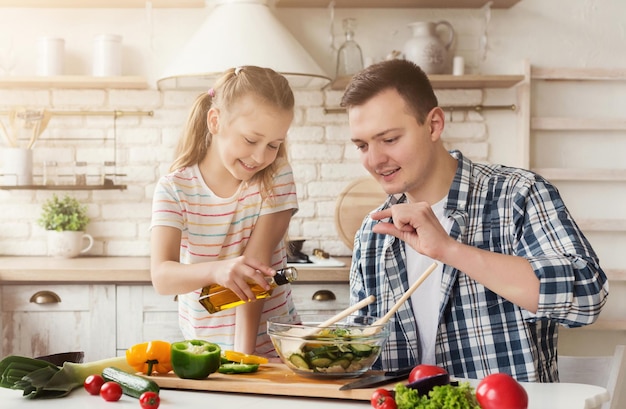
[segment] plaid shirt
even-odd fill
[[[558,324],[568,327],[577,327],[595,322],[605,302],[608,292],[608,281],[591,246],[575,223],[554,186],[539,176],[529,171],[496,165],[474,164],[457,151],[451,151],[459,165],[445,206],[445,215],[454,220],[450,235],[460,242],[487,250],[526,258],[540,281],[539,309],[534,314],[506,300],[451,266],[444,265],[441,285],[442,301],[439,310],[439,323],[435,351],[437,364],[446,368],[452,376],[479,379],[493,372],[507,372],[520,381],[558,382],[557,355]],[[355,237],[350,277],[351,305],[372,294],[376,296],[376,301],[359,312],[381,318],[409,288],[403,242],[392,236],[372,233],[374,222],[368,215]],[[391,335],[375,367],[389,369],[412,366],[420,362],[419,332],[414,318],[412,302],[405,302],[391,321]],[[407,200],[403,194],[389,197],[381,209]]]

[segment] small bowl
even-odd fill
[[[378,358],[389,336],[389,324],[373,326],[377,318],[369,316],[349,316],[326,328],[318,328],[319,324],[324,322],[332,316],[308,315],[300,315],[298,320],[287,316],[271,317],[267,322],[268,333],[277,352],[284,364],[297,374],[305,377],[322,378],[350,378],[357,377],[368,371]]]

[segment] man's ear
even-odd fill
[[[431,136],[431,139],[436,140],[440,138],[443,132],[445,123],[445,114],[443,110],[439,107],[434,107],[429,113],[427,117],[426,123],[429,128],[429,132]]]
[[[219,110],[215,108],[210,108],[207,114],[207,125],[208,129],[211,134],[216,134],[219,130]]]

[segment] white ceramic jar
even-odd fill
[[[93,48],[93,65],[92,76],[117,76],[121,75],[122,57],[122,36],[111,34],[101,34],[94,37]]]
[[[36,71],[38,76],[50,76],[63,75],[64,67],[65,45],[65,39],[53,37],[40,37],[37,41],[37,67]]]
[[[406,59],[418,64],[426,74],[442,74],[446,68],[446,64],[448,59],[448,52],[455,38],[455,32],[452,26],[449,22],[443,20],[438,22],[415,22],[408,25],[413,30],[413,36],[405,43],[403,51]],[[448,31],[447,39],[443,40],[437,30],[441,27],[445,27]]]

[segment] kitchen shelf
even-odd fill
[[[146,6],[147,0],[0,0],[0,7],[14,7],[37,8],[142,8]],[[150,0],[153,8],[198,8],[206,6],[204,0]]]
[[[455,76],[453,75],[429,75],[429,79],[434,89],[466,89],[489,88],[511,88],[524,80],[524,75],[482,75],[472,74],[470,75]],[[340,77],[329,84],[329,88],[333,90],[344,90],[348,83],[351,77]]]
[[[585,232],[589,231],[604,232],[626,232],[626,220],[620,219],[583,219],[581,220],[577,220],[579,227]]]
[[[486,5],[490,1],[486,0],[335,0],[335,8],[480,8]],[[319,8],[323,8],[328,7],[328,0],[277,0],[277,7]],[[490,8],[500,8],[504,9],[512,7],[521,0],[493,0]]]
[[[576,328],[584,331],[626,331],[626,320],[620,320],[598,319],[595,323]]]
[[[590,169],[558,168],[533,168],[532,171],[537,173],[549,180],[554,181],[603,181],[626,182],[626,169],[621,168],[605,169]]]
[[[65,190],[69,191],[90,190],[124,190],[128,187],[124,185],[106,184],[108,185],[22,185],[18,186],[14,185],[8,186],[0,186],[0,190]]]
[[[336,0],[335,8],[479,8],[485,6],[490,0]],[[141,8],[146,7],[147,0],[0,0],[0,7],[74,8]],[[151,0],[152,8],[205,8],[205,0]],[[291,8],[324,8],[328,7],[329,0],[276,0],[276,7]],[[493,0],[490,8],[503,9],[510,8],[521,0]]]
[[[135,76],[97,77],[91,76],[67,75],[50,77],[26,76],[0,77],[0,88],[9,89],[37,89],[48,88],[71,89],[148,89],[147,81],[143,77]]]
[[[626,119],[618,118],[585,118],[563,117],[533,117],[531,120],[531,126],[533,130],[575,130],[579,131],[584,130],[611,130],[615,131],[622,130],[626,130]]]

